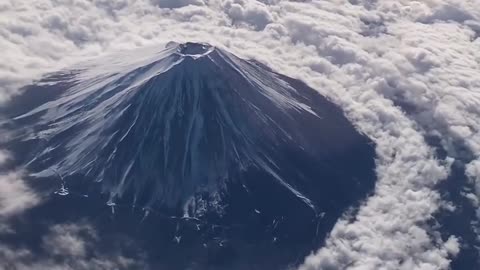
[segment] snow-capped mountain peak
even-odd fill
[[[233,187],[239,185],[246,190],[260,183],[274,186],[300,203],[302,207],[313,213],[322,212],[317,206],[323,198],[314,198],[311,188],[322,185],[322,175],[339,178],[323,187],[325,194],[339,184],[343,185],[353,180],[349,173],[336,171],[326,165],[337,159],[373,151],[365,137],[358,133],[342,114],[341,110],[304,84],[275,73],[258,62],[241,59],[228,52],[203,43],[188,43],[180,44],[170,42],[164,49],[139,53],[137,58],[131,55],[97,63],[89,63],[73,73],[60,92],[51,99],[15,117],[13,122],[22,123],[18,137],[20,141],[40,145],[25,158],[34,177],[62,178],[62,188],[75,185],[75,181],[84,181],[108,195],[108,205],[120,202],[151,208],[182,209],[182,215],[196,216],[207,211],[199,200],[215,206],[209,207],[217,212],[225,199]],[[363,189],[367,187],[351,186],[352,193]],[[47,87],[55,87],[56,82],[51,80]]]

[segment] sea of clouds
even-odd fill
[[[170,41],[201,41],[225,48],[242,57],[256,59],[284,74],[301,79],[341,106],[357,127],[377,143],[377,185],[374,194],[364,202],[355,216],[346,216],[336,224],[323,247],[306,258],[300,270],[327,269],[433,269],[448,269],[451,261],[461,250],[465,240],[459,235],[439,236],[431,222],[439,211],[455,211],[456,205],[443,199],[442,192],[437,188],[449,175],[453,163],[462,162],[469,181],[462,193],[474,207],[479,207],[480,191],[480,5],[477,0],[431,0],[419,1],[397,0],[332,0],[328,1],[228,0],[4,0],[0,2],[0,102],[7,102],[22,86],[40,78],[45,73],[60,70],[81,61],[116,52],[160,44]],[[0,175],[0,224],[0,232],[12,233],[7,220],[42,201],[22,179],[23,171],[3,171]],[[66,247],[58,252],[78,259],[72,269],[95,269],[93,265],[81,266],[82,251],[91,239],[95,239],[94,229],[84,225],[58,224],[45,238],[45,245],[58,240],[55,246]],[[0,245],[0,262],[21,269],[36,269],[32,265],[46,265],[44,269],[65,269],[46,259],[37,258],[27,250],[16,250]],[[136,263],[120,256],[113,259],[99,255],[98,269],[132,268]],[[436,137],[447,154],[440,159],[427,141],[428,137]],[[8,163],[9,153],[0,152],[0,163]],[[55,230],[60,230],[69,237],[60,239]],[[479,224],[472,220],[473,227]]]

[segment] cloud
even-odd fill
[[[431,15],[424,19],[424,22],[428,23],[432,23],[438,21],[451,21],[461,23],[465,22],[465,21],[473,19],[473,17],[468,11],[454,5],[453,5],[446,4],[441,6],[435,10],[433,12]]]
[[[439,160],[431,146],[425,141],[425,136],[438,136],[449,157],[468,163],[466,173],[475,185],[480,186],[478,163],[480,159],[480,93],[480,77],[480,40],[478,36],[480,21],[480,7],[472,1],[450,0],[420,1],[346,1],[342,0],[326,1],[152,1],[148,0],[96,1],[11,0],[0,3],[0,48],[4,60],[0,64],[0,99],[6,100],[17,91],[19,86],[48,72],[60,69],[79,61],[117,51],[159,44],[171,41],[203,41],[226,47],[240,56],[254,58],[286,74],[303,80],[343,107],[348,117],[365,133],[377,143],[377,165],[378,182],[374,195],[365,202],[354,217],[347,216],[337,223],[323,247],[307,258],[301,269],[421,269],[448,269],[449,262],[458,253],[459,237],[452,235],[443,241],[429,223],[440,209],[441,195],[437,186],[448,177],[451,161]],[[7,180],[10,189],[26,191],[17,181]],[[23,207],[11,203],[5,212],[18,213]],[[29,251],[18,251],[20,261]],[[16,178],[5,174],[8,179]],[[80,244],[75,250],[82,250]]]
[[[97,237],[94,230],[90,226],[83,224],[64,224],[60,225],[54,225],[50,231],[49,235],[44,236],[43,240],[44,248],[49,251],[53,255],[83,257],[87,256],[87,240],[91,241],[96,239]]]
[[[162,8],[178,8],[190,5],[204,5],[205,3],[201,0],[151,0],[153,4],[155,4]]]
[[[0,234],[13,232],[9,222],[11,218],[20,215],[25,211],[37,205],[41,202],[41,197],[32,190],[24,180],[22,171],[8,171],[3,166],[7,164],[12,159],[9,153],[0,149]]]
[[[480,160],[477,159],[467,164],[466,169],[466,174],[469,178],[472,183],[474,183],[475,191],[476,194],[480,194]],[[477,202],[479,198],[476,198]]]
[[[96,231],[87,223],[81,222],[76,224],[56,224],[43,237],[42,253],[39,255],[38,251],[34,251],[23,248],[13,248],[6,245],[0,244],[0,268],[4,269],[27,270],[45,270],[49,269],[68,270],[106,270],[139,269],[149,269],[144,263],[142,258],[134,258],[128,257],[122,254],[121,250],[116,250],[108,254],[97,250],[96,245],[99,239]]]
[[[4,166],[10,159],[10,156],[8,152],[5,151],[1,151],[0,149],[0,167]]]
[[[225,12],[231,19],[234,24],[245,23],[252,26],[257,30],[263,30],[267,25],[273,21],[272,15],[266,6],[256,1],[250,1],[238,0],[232,1],[230,0],[225,2],[223,6]]]
[[[19,173],[12,172],[7,174],[0,174],[0,221],[5,222],[5,219],[14,215],[16,215],[33,206],[39,203],[40,199],[26,184]]]

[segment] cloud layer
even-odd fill
[[[53,0],[23,1],[8,0],[0,3],[0,47],[3,57],[0,67],[1,100],[7,100],[23,84],[44,74],[86,59],[118,51],[163,43],[169,41],[202,41],[225,47],[241,56],[254,58],[285,74],[302,79],[343,107],[349,117],[360,129],[377,142],[378,163],[377,172],[379,178],[375,194],[366,201],[354,217],[347,216],[336,225],[324,247],[307,258],[302,269],[447,269],[450,261],[457,254],[461,239],[454,235],[442,240],[428,223],[440,209],[441,196],[436,186],[447,177],[453,158],[467,163],[467,175],[480,195],[480,75],[480,6],[469,0],[389,1],[350,0],[314,1],[192,0],[188,1],[132,0],[80,0],[58,1]],[[449,158],[440,161],[431,146],[425,142],[425,136],[438,136]],[[23,186],[6,174],[0,181],[14,190],[23,190]],[[27,199],[20,204],[1,208],[0,213],[9,213],[30,206]]]

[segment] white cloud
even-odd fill
[[[227,0],[223,5],[226,14],[231,18],[233,23],[236,24],[244,22],[245,23],[251,25],[258,30],[263,30],[267,25],[273,21],[273,18],[267,7],[265,5],[255,1],[247,0],[249,1],[241,0]]]
[[[243,57],[254,57],[281,72],[304,80],[343,107],[351,120],[377,143],[378,162],[378,182],[374,195],[365,202],[354,219],[346,218],[336,224],[325,246],[306,259],[304,269],[447,269],[450,259],[458,253],[458,242],[454,236],[445,241],[440,240],[427,223],[441,206],[436,186],[449,173],[449,162],[438,161],[422,137],[427,133],[439,135],[449,155],[455,158],[466,158],[457,146],[462,143],[468,150],[471,161],[466,172],[473,181],[480,182],[477,162],[480,158],[480,40],[478,36],[480,21],[480,6],[473,1],[449,0],[401,1],[239,1],[152,1],[148,0],[96,1],[76,0],[59,2],[51,0],[25,1],[8,0],[0,3],[0,50],[3,58],[0,67],[1,99],[5,99],[26,81],[84,59],[119,50],[141,47],[171,41],[203,41],[226,47]],[[22,209],[11,205],[10,209]]]
[[[467,164],[466,169],[466,174],[469,178],[474,184],[476,191],[475,189],[476,194],[480,194],[480,160],[478,159]]]
[[[87,246],[89,241],[95,240],[97,237],[95,231],[89,226],[85,224],[63,224],[59,225],[54,225],[51,229],[50,233],[43,238],[43,242],[45,250],[47,250],[53,255],[68,256],[81,257],[85,257],[87,253]]]
[[[26,184],[19,173],[12,173],[14,172],[6,174],[0,174],[0,221],[5,223],[5,219],[13,215],[19,214],[25,210],[30,208],[35,205],[39,203],[40,199]]]
[[[120,249],[113,251],[108,254],[99,251],[96,246],[98,239],[97,233],[89,224],[82,222],[74,224],[58,224],[53,226],[47,234],[43,236],[43,250],[45,254],[40,255],[35,251],[22,248],[13,248],[9,246],[0,244],[0,269],[31,270],[49,270],[53,269],[64,270],[115,270],[146,269],[142,257],[134,258],[128,257],[122,254]]]
[[[1,151],[0,149],[0,167],[5,165],[10,159],[10,154],[5,151]]]
[[[162,8],[178,8],[190,5],[204,5],[205,3],[201,0],[151,0],[153,4],[155,4]]]
[[[0,234],[13,233],[14,231],[9,222],[11,218],[20,215],[29,209],[37,205],[41,202],[40,198],[27,184],[23,179],[21,172],[0,172]],[[2,155],[2,151],[0,151],[0,169],[2,161],[5,161],[11,158],[6,154]]]

